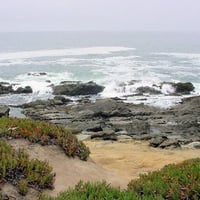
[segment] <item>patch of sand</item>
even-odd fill
[[[84,143],[90,148],[91,152],[90,156],[93,160],[104,168],[110,170],[123,177],[129,182],[132,179],[138,178],[139,174],[160,169],[164,166],[171,163],[178,163],[183,161],[187,159],[200,157],[200,149],[193,150],[191,149],[167,150],[163,149],[155,148],[150,147],[148,142],[144,141],[134,141],[125,143],[105,141],[88,141]]]
[[[60,148],[56,146],[42,146],[38,144],[33,144],[23,139],[16,140],[10,140],[9,143],[16,149],[20,148],[24,148],[31,158],[36,158],[40,160],[45,160],[49,162],[50,166],[52,166],[53,170],[56,174],[54,186],[55,186],[55,189],[51,191],[45,191],[50,195],[54,196],[70,187],[74,187],[80,180],[94,182],[105,180],[113,186],[122,188],[122,189],[126,188],[127,184],[127,180],[124,179],[110,170],[104,169],[90,159],[86,162],[87,161],[82,161],[77,158],[68,158]]]

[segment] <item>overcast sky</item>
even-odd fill
[[[57,31],[61,30],[65,31],[82,30],[86,31],[89,30],[114,31],[144,31],[142,30],[151,31],[196,31],[200,32],[200,0],[0,0],[0,31]]]

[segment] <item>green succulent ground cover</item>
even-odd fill
[[[6,182],[6,181],[11,183],[17,187],[19,192],[21,195],[25,195],[28,191],[28,187],[32,187],[38,190],[44,189],[49,188],[47,189],[52,189],[53,187],[54,179],[54,175],[52,172],[52,167],[48,165],[48,163],[47,162],[43,162],[36,159],[29,159],[28,155],[25,153],[23,149],[19,149],[18,151],[15,151],[6,141],[0,140],[0,181],[1,183]]]
[[[128,188],[126,191],[122,191],[119,189],[113,188],[109,185],[104,182],[98,183],[87,183],[79,182],[75,188],[76,189],[70,189],[65,192],[61,193],[56,197],[50,197],[43,195],[40,196],[39,200],[114,200],[177,200],[200,200],[200,159],[198,158],[196,159],[188,160],[178,165],[172,164],[165,167],[159,171],[152,172],[145,175],[141,175],[138,180],[133,180],[128,184]]]
[[[184,162],[180,164],[171,164],[163,168],[159,171],[151,172],[146,175],[140,175],[140,178],[137,180],[132,180],[128,185],[128,189],[135,192],[138,195],[143,196],[153,195],[154,197],[161,196],[160,199],[193,199],[197,200],[200,199],[200,158],[195,159],[191,159]]]
[[[71,132],[63,127],[51,124],[41,121],[34,121],[30,119],[25,119],[11,118],[4,117],[0,118],[0,136],[2,137],[23,138],[28,139],[30,142],[35,143],[39,143],[42,145],[47,145],[54,144],[58,145],[63,149],[67,156],[72,157],[78,157],[82,160],[87,160],[88,157],[90,152],[88,148],[81,142],[79,142],[75,136],[71,134]]]

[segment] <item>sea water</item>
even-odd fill
[[[196,88],[192,95],[199,95],[200,91],[200,33],[182,33],[136,32],[35,32],[28,32],[24,33],[0,33],[0,82],[7,82],[14,85],[14,88],[27,86],[31,86],[33,90],[33,94],[0,95],[0,104],[16,105],[40,99],[53,98],[51,86],[58,84],[62,81],[82,81],[84,82],[93,81],[105,87],[104,91],[94,98],[118,97],[123,98],[128,102],[141,103],[164,107],[168,107],[180,101],[183,96],[172,96],[173,89],[170,85],[166,85],[161,90],[162,94],[158,95],[145,94],[145,96],[139,97],[133,95],[138,87],[143,86],[158,86],[163,82],[192,82]]]

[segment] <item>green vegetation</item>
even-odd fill
[[[196,200],[200,199],[200,158],[188,160],[180,164],[171,164],[158,171],[148,173],[141,175],[139,179],[131,181],[128,185],[128,189],[123,191],[118,188],[113,188],[105,182],[91,183],[84,183],[81,181],[76,185],[75,189],[69,189],[65,192],[61,193],[56,197],[51,197],[41,194],[38,200],[120,200],[175,200],[179,199],[184,200]],[[52,189],[55,178],[51,168],[47,162],[43,162],[36,159],[30,159],[23,149],[15,150],[5,141],[1,139],[0,142],[0,183],[9,182],[16,186],[18,188],[19,194],[26,195],[29,187],[35,188],[36,190],[40,191],[47,188]],[[80,142],[65,128],[49,124],[39,121],[34,121],[27,119],[5,118],[0,118],[0,136],[4,138],[25,138],[34,143],[39,143],[42,145],[48,145],[55,144],[61,146],[67,156],[78,157],[83,160],[86,160],[89,154],[89,149],[84,144]],[[0,199],[2,199],[2,195],[0,192]]]
[[[23,151],[25,150],[20,149],[17,151],[13,150],[12,148],[7,142],[0,140],[0,181],[2,184],[5,180],[17,186],[21,195],[25,195],[28,191],[28,187],[32,187],[38,190],[45,189],[47,188],[52,189],[53,187],[54,179],[54,175],[52,172],[52,167],[49,166],[47,162],[43,162],[36,159],[29,159],[28,155]]]
[[[56,197],[50,197],[43,195],[40,196],[39,200],[101,200],[105,199],[106,200],[162,200],[179,200],[177,199],[186,200],[196,200],[200,199],[200,159],[198,158],[196,159],[188,160],[178,165],[172,164],[165,167],[159,171],[152,172],[145,175],[141,175],[138,180],[132,180],[128,185],[128,189],[125,191],[120,191],[120,189],[113,188],[109,185],[104,182],[100,183],[86,183],[80,182],[76,185],[75,189],[70,189],[65,192],[61,193]]]
[[[58,196],[59,197],[49,197],[45,195],[41,195],[39,198],[39,200],[131,200],[136,199],[136,195],[132,194],[134,193],[130,191],[120,191],[120,189],[111,187],[111,186],[106,183],[107,182],[92,183],[86,182],[88,183],[83,183],[81,180],[75,187],[75,189],[70,189],[65,192],[60,193]]]
[[[171,164],[165,167],[159,171],[152,172],[146,175],[140,175],[140,178],[137,180],[133,180],[128,184],[128,189],[135,192],[138,196],[144,196],[153,195],[155,198],[159,196],[163,199],[200,199],[200,158],[188,160],[182,163],[177,165]]]
[[[90,152],[88,148],[81,142],[79,142],[75,136],[71,134],[72,133],[63,127],[59,126],[58,126],[41,121],[34,121],[30,119],[24,119],[12,118],[2,117],[4,118],[0,118],[0,136],[3,137],[11,137],[16,139],[19,138],[24,138],[29,140],[30,142],[35,143],[39,143],[42,145],[46,145],[55,144],[61,146],[67,156],[72,157],[74,157],[78,156],[81,160],[87,160],[88,157]]]

